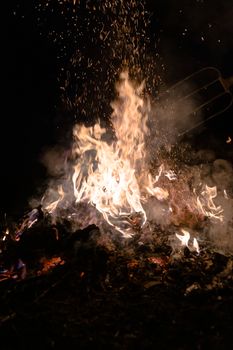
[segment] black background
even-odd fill
[[[46,172],[39,160],[45,149],[51,145],[56,144],[61,136],[63,127],[67,127],[67,121],[58,115],[57,106],[60,98],[57,79],[60,63],[57,59],[58,47],[46,35],[46,27],[41,28],[37,23],[37,16],[34,6],[35,2],[27,1],[10,1],[7,13],[7,24],[5,32],[6,43],[2,50],[4,59],[2,68],[4,79],[2,100],[1,135],[1,179],[0,214],[2,218],[5,212],[13,213],[24,209],[28,199],[36,193],[41,187],[46,178]],[[226,76],[233,75],[233,26],[232,22],[233,14],[233,4],[232,0],[219,1],[215,0],[190,1],[180,0],[165,0],[151,1],[147,0],[147,8],[153,12],[150,29],[152,40],[157,39],[155,51],[159,53],[165,66],[164,77],[168,83],[172,83],[205,66],[215,66]],[[232,120],[233,112],[232,108],[227,112],[208,123],[205,137],[211,135],[222,140],[223,146],[228,135],[233,136]],[[183,34],[186,27],[187,31]]]

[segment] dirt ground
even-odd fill
[[[40,265],[29,265],[27,276],[24,280],[9,278],[0,282],[0,327],[1,349],[56,349],[61,348],[76,349],[222,349],[232,348],[233,343],[233,291],[232,258],[208,251],[197,254],[186,250],[175,256],[170,253],[170,248],[165,246],[152,250],[145,246],[132,250],[130,246],[126,249],[113,250],[89,241],[81,242],[74,241],[46,258],[40,260]]]

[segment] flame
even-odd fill
[[[176,233],[176,237],[181,241],[181,245],[184,246],[188,247],[188,243],[190,238],[190,233],[187,231],[183,229],[181,229],[181,231],[183,234],[184,235],[180,235]]]
[[[193,246],[197,253],[199,254],[200,252],[200,250],[198,242],[196,238],[194,238],[193,241]]]
[[[16,241],[20,240],[20,238],[24,231],[32,227],[38,220],[39,213],[38,209],[35,208],[25,215],[23,220],[19,225],[15,232],[15,234],[14,238]]]
[[[230,144],[232,140],[230,136],[229,135],[226,141],[226,143]]]
[[[9,236],[9,230],[7,227],[5,231],[3,234],[2,241],[5,241],[7,237],[8,234]]]
[[[59,184],[57,191],[58,195],[59,193],[59,198],[46,206],[45,205],[45,210],[49,213],[51,214],[52,213],[55,211],[58,205],[63,199],[65,194],[63,190],[63,187],[60,185]],[[43,203],[43,198],[42,201]]]
[[[198,242],[196,238],[194,236],[193,241],[191,248],[189,245],[190,237],[191,237],[189,232],[183,229],[181,229],[181,231],[183,234],[184,235],[180,235],[176,233],[176,237],[180,240],[182,246],[186,246],[188,248],[192,250],[195,250],[199,255],[200,251],[200,250]]]
[[[202,191],[200,196],[197,196],[197,207],[200,211],[203,214],[207,217],[213,218],[221,221],[222,222],[224,218],[223,214],[223,210],[221,206],[216,206],[214,202],[214,200],[217,196],[217,188],[216,186],[210,187],[206,185],[205,184],[205,189]]]
[[[117,85],[118,100],[112,104],[113,112],[111,118],[112,123],[115,134],[115,140],[109,143],[103,140],[107,135],[107,130],[96,123],[93,127],[87,127],[83,125],[77,125],[74,129],[74,137],[75,141],[74,154],[78,157],[75,165],[72,179],[76,203],[83,202],[87,202],[94,206],[103,216],[107,222],[125,235],[130,235],[128,227],[121,228],[120,220],[126,223],[124,219],[134,213],[139,213],[142,218],[142,226],[146,221],[146,214],[141,202],[141,193],[139,184],[144,175],[145,165],[145,136],[147,133],[147,128],[146,124],[148,117],[145,108],[143,100],[140,95],[142,91],[143,85],[135,88],[130,84],[127,72],[121,74],[121,82]]]
[[[192,189],[190,183],[190,173],[182,177],[180,170],[178,174],[164,161],[157,169],[150,170],[148,159],[148,146],[146,141],[150,136],[148,125],[148,116],[151,109],[148,99],[144,99],[144,83],[138,85],[131,81],[127,71],[120,74],[120,80],[116,86],[117,98],[111,105],[113,110],[111,117],[111,132],[99,122],[92,126],[78,124],[73,128],[72,172],[67,175],[67,182],[64,186],[59,185],[57,191],[52,190],[50,194],[52,198],[48,201],[44,196],[42,200],[44,210],[53,215],[59,213],[57,209],[66,207],[69,201],[73,212],[69,214],[68,218],[83,216],[79,206],[84,205],[85,211],[85,222],[92,223],[94,212],[98,213],[107,223],[126,237],[131,237],[137,229],[141,229],[147,221],[146,204],[150,197],[154,197],[159,201],[166,202],[169,209],[163,211],[164,215],[169,215],[175,217],[170,222],[176,225],[183,225],[188,219],[195,224],[202,218],[206,218],[223,221],[223,209],[214,202],[217,196],[217,186],[211,187],[202,184],[201,190]],[[188,231],[182,230],[183,235],[177,235],[182,245],[188,246],[190,235]],[[199,252],[198,242],[194,239],[192,248]],[[72,196],[68,198],[67,188],[71,189]]]

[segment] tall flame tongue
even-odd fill
[[[78,156],[74,169],[73,180],[74,191],[76,202],[88,202],[95,206],[98,211],[102,213],[104,218],[109,224],[113,226],[125,236],[129,236],[133,234],[130,217],[133,214],[139,214],[142,226],[146,221],[146,214],[141,203],[141,195],[139,185],[144,175],[145,161],[145,136],[148,130],[146,124],[148,117],[147,113],[148,109],[141,97],[143,86],[135,87],[129,82],[128,72],[121,73],[121,81],[117,86],[118,100],[112,103],[113,112],[111,118],[112,123],[115,134],[115,140],[110,143],[104,140],[107,136],[106,129],[97,124],[92,127],[86,127],[82,125],[77,125],[74,129],[75,144],[74,149],[74,154]]]

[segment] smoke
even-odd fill
[[[151,115],[152,117],[150,124],[151,130],[154,130],[159,133],[161,142],[163,139],[165,143],[171,145],[180,140],[181,136],[187,132],[194,129],[198,125],[200,125],[204,118],[203,117],[202,109],[199,109],[201,103],[194,97],[191,91],[195,91],[196,87],[186,83],[181,84],[182,86],[175,88],[168,89],[165,93],[161,93],[154,102]],[[200,132],[200,127],[198,131]]]
[[[52,176],[53,177],[60,177],[67,172],[69,165],[70,151],[66,149],[65,149],[61,146],[55,146],[51,148],[46,150],[41,157],[40,162],[44,165],[47,170],[48,175]]]

